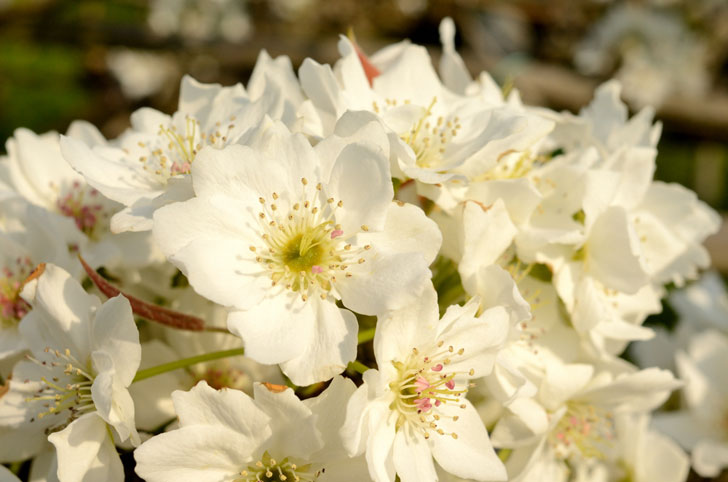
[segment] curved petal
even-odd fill
[[[384,227],[388,208],[394,195],[389,169],[389,161],[380,148],[369,144],[357,143],[348,145],[341,150],[331,172],[327,187],[327,193],[334,198],[343,202],[343,206],[336,210],[336,219],[341,225],[345,235],[351,235],[362,230],[361,226],[367,226],[369,230],[378,231]]]
[[[58,480],[73,482],[90,482],[102,480],[112,482],[122,482],[124,478],[124,472],[122,464],[113,442],[106,428],[105,422],[95,413],[90,413],[80,417],[61,431],[52,434],[47,438],[56,448],[58,463]]]
[[[251,441],[235,431],[219,426],[195,425],[160,434],[150,439],[135,450],[134,455],[136,462],[135,472],[147,482],[219,482],[223,480],[234,480],[252,459],[252,455],[258,448]]]
[[[228,329],[243,339],[246,355],[259,363],[270,364],[286,362],[302,354],[313,342],[316,313],[310,302],[302,302],[285,292],[279,295],[262,299],[259,303],[245,311],[233,311],[228,316]]]
[[[444,431],[444,435],[434,434],[429,440],[433,455],[438,464],[447,471],[462,478],[480,481],[505,481],[507,476],[505,467],[496,454],[488,437],[487,431],[477,412],[469,401],[465,400],[461,408],[457,406],[444,405],[443,412],[450,411],[438,422],[438,426]],[[459,416],[456,421],[451,420],[454,415]],[[458,438],[452,437],[450,433],[456,433]]]
[[[141,346],[139,342],[139,333],[135,323],[129,301],[123,295],[119,295],[106,301],[96,312],[91,331],[92,351],[101,351],[109,355],[119,382],[125,387],[130,385],[135,375],[141,360]]]
[[[340,309],[333,303],[325,301],[311,300],[315,303],[313,325],[310,329],[313,333],[311,341],[299,355],[281,364],[282,371],[297,385],[306,385],[329,379],[345,370],[347,364],[356,358],[357,335],[358,327],[356,317],[348,310]]]
[[[188,391],[176,391],[171,395],[182,427],[197,426],[226,428],[256,444],[268,438],[271,434],[270,417],[257,406],[250,396],[239,390],[228,389],[216,390],[210,387],[204,380]]]
[[[395,435],[393,447],[393,460],[397,474],[402,482],[416,482],[438,480],[429,446],[422,435],[410,429],[402,427]]]

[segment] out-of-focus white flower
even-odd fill
[[[253,27],[250,18],[245,8],[245,2],[234,0],[155,0],[151,5],[148,21],[150,28],[157,34],[161,36],[179,35],[185,39],[196,41],[208,41],[220,37],[229,42],[240,42],[252,35]]]
[[[90,476],[112,481],[123,481],[123,469],[112,440],[111,427],[120,441],[140,442],[134,423],[134,406],[127,388],[134,378],[141,356],[138,334],[128,300],[119,296],[102,304],[95,296],[86,294],[78,283],[59,267],[47,264],[38,276],[25,284],[22,295],[33,309],[21,322],[20,331],[32,354],[27,361],[21,361],[14,368],[9,390],[0,400],[0,461],[22,460],[38,453],[47,440],[55,445],[58,458],[58,476],[60,480],[85,480]]]
[[[728,464],[728,370],[728,338],[723,334],[710,330],[701,333],[693,337],[686,351],[679,351],[676,355],[676,363],[679,376],[686,382],[682,392],[685,408],[681,411],[661,413],[655,416],[656,427],[677,440],[686,450],[690,450],[693,467],[697,473],[704,477],[716,477]]]
[[[261,127],[248,146],[232,146],[222,150],[204,149],[191,170],[196,198],[164,207],[154,215],[154,236],[162,250],[187,275],[192,286],[205,297],[233,309],[227,320],[229,329],[243,338],[247,355],[262,363],[277,363],[294,382],[303,385],[331,378],[355,358],[357,325],[353,313],[335,306],[338,299],[348,308],[364,314],[374,314],[401,307],[431,287],[428,266],[438,250],[441,239],[437,227],[417,207],[394,202],[387,162],[376,145],[353,137],[330,137],[313,148],[303,136],[290,134],[281,123]]]
[[[16,196],[0,200],[0,358],[3,362],[0,366],[0,372],[4,377],[9,374],[16,357],[29,347],[19,332],[19,322],[30,311],[30,305],[21,296],[23,283],[37,265],[43,262],[52,262],[72,271],[76,276],[80,276],[80,266],[73,256],[73,252],[84,239],[73,227],[69,227],[70,221],[28,203]]]
[[[347,409],[347,420],[342,430],[346,447],[352,455],[366,453],[370,475],[376,482],[395,481],[395,472],[403,482],[437,480],[432,457],[446,471],[461,477],[477,480],[506,480],[506,473],[488,438],[488,434],[475,409],[465,397],[471,380],[485,376],[491,372],[498,348],[502,345],[507,334],[508,315],[502,307],[493,308],[476,317],[479,301],[474,299],[463,307],[451,306],[440,321],[437,315],[437,306],[434,300],[423,299],[415,306],[392,313],[379,320],[374,345],[379,370],[369,370],[364,373],[364,382],[350,400]]]
[[[518,257],[528,262],[546,263],[553,273],[554,283],[571,316],[575,328],[598,352],[615,354],[623,351],[626,341],[649,338],[651,332],[639,326],[648,314],[660,311],[659,298],[663,292],[662,284],[672,282],[681,285],[709,264],[709,255],[701,243],[706,237],[717,230],[720,223],[719,215],[682,186],[652,181],[659,126],[651,126],[651,111],[646,109],[629,120],[626,107],[619,99],[619,83],[611,82],[599,88],[591,105],[577,118],[566,114],[557,124],[553,138],[567,153],[553,159],[532,176],[542,198],[525,225],[521,226],[515,240]]]
[[[616,466],[611,470],[618,473],[618,477],[626,478],[634,482],[650,482],[654,481],[675,482],[684,482],[687,478],[690,466],[689,458],[681,448],[673,440],[658,432],[648,428],[650,417],[644,414],[619,416],[615,420],[616,433],[617,437],[615,443],[619,450],[620,456]]]
[[[668,96],[678,94],[698,97],[705,94],[709,86],[709,76],[707,70],[707,49],[697,36],[690,31],[679,16],[655,9],[634,4],[620,3],[611,8],[593,28],[591,32],[576,50],[575,63],[580,70],[588,74],[604,74],[619,66],[615,76],[625,87],[625,96],[641,107],[647,105],[659,106]]]
[[[671,305],[677,312],[682,324],[692,325],[693,330],[709,328],[716,329],[728,334],[728,293],[721,275],[716,271],[710,271],[702,274],[700,279],[682,289],[672,292],[669,300]]]
[[[314,399],[300,401],[290,388],[272,385],[255,384],[253,399],[241,391],[226,389],[215,391],[203,381],[188,392],[174,392],[173,397],[180,424],[178,429],[154,437],[143,444],[135,452],[136,472],[148,482],[219,480],[234,480],[242,482],[251,482],[263,480],[298,481],[315,481],[364,480],[366,468],[362,461],[348,459],[341,448],[337,429],[343,421],[345,402],[356,388],[351,381],[336,376],[327,390]]]
[[[7,143],[8,156],[0,159],[0,181],[4,181],[8,188],[7,194],[15,194],[48,211],[48,216],[62,215],[71,221],[61,221],[54,223],[63,230],[63,237],[79,239],[75,248],[92,267],[105,266],[112,269],[135,269],[162,259],[161,254],[153,247],[150,233],[124,233],[114,236],[109,230],[111,216],[123,206],[107,198],[87,183],[83,176],[73,170],[61,154],[58,134],[54,132],[38,135],[26,129],[17,129]],[[86,122],[76,121],[69,128],[67,134],[92,146],[100,146],[106,142],[97,129]],[[35,262],[48,261],[60,263],[51,259],[40,258]]]
[[[137,51],[126,49],[111,50],[107,55],[107,63],[111,72],[119,82],[123,93],[128,99],[137,100],[155,94],[172,81],[177,75],[177,67],[174,58],[146,51]]]
[[[681,385],[669,371],[653,369],[620,373],[616,375],[607,371],[595,371],[594,365],[582,364],[562,364],[554,362],[546,366],[543,378],[537,381],[539,392],[534,399],[519,399],[506,407],[507,411],[497,424],[491,435],[495,446],[514,449],[506,463],[511,480],[529,481],[541,471],[548,471],[560,475],[552,480],[567,480],[562,477],[569,472],[568,465],[574,466],[596,459],[615,460],[615,416],[619,414],[640,413],[652,410],[663,403],[671,391]]]

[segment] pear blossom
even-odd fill
[[[494,428],[492,438],[496,447],[513,449],[506,463],[511,481],[527,480],[544,471],[560,474],[555,480],[564,480],[569,473],[568,467],[596,460],[613,460],[618,456],[614,452],[614,441],[616,437],[615,416],[623,414],[643,413],[661,405],[672,391],[681,385],[669,371],[654,368],[640,371],[631,368],[616,374],[606,370],[597,370],[594,365],[580,363],[566,364],[554,362],[547,365],[539,384],[539,393],[532,399],[520,399],[506,407],[507,411]]]
[[[202,84],[186,75],[182,81],[178,112],[170,116],[149,108],[141,108],[131,115],[131,128],[111,144],[90,144],[74,137],[61,136],[61,149],[64,157],[73,168],[84,176],[89,184],[107,197],[121,204],[125,207],[111,217],[111,232],[146,231],[152,229],[152,212],[166,203],[186,199],[192,196],[188,173],[198,153],[205,145],[219,148],[236,142],[250,126],[257,124],[262,118],[263,110],[250,102],[242,85],[223,87],[217,84]]]
[[[301,134],[292,135],[280,122],[263,125],[250,141],[250,146],[230,146],[222,150],[208,149],[201,151],[191,173],[195,198],[161,208],[154,216],[154,235],[161,249],[188,277],[195,290],[207,298],[231,309],[227,327],[243,339],[247,356],[261,363],[278,364],[295,383],[303,385],[325,380],[342,371],[355,356],[357,324],[352,312],[335,305],[339,298],[345,307],[367,315],[401,307],[432,287],[428,267],[437,252],[441,238],[437,227],[415,206],[394,202],[387,161],[376,145],[354,142],[348,137],[333,136],[313,148]]]
[[[53,132],[38,135],[26,129],[18,129],[6,144],[8,155],[0,160],[0,179],[4,180],[9,194],[18,195],[54,214],[69,218],[72,222],[57,222],[58,226],[68,233],[67,237],[80,238],[77,248],[92,266],[105,266],[118,269],[122,267],[131,268],[143,266],[159,258],[158,252],[153,250],[150,233],[113,235],[109,230],[111,216],[122,207],[88,185],[82,175],[74,171],[62,156],[57,133]],[[82,121],[76,121],[68,128],[67,135],[83,140],[90,145],[101,145],[106,142],[96,128]]]
[[[361,461],[348,459],[340,446],[337,429],[343,420],[345,403],[355,388],[353,382],[336,376],[328,388],[316,398],[300,401],[289,387],[256,383],[253,398],[240,391],[231,389],[213,390],[204,380],[187,392],[176,391],[172,395],[180,423],[179,428],[156,436],[142,444],[134,453],[137,464],[136,472],[148,482],[177,481],[205,481],[234,480],[241,482],[251,482],[264,480],[293,482],[355,480],[363,480],[367,469]]]
[[[479,301],[473,300],[463,307],[451,306],[439,321],[435,301],[425,299],[417,306],[391,313],[379,320],[374,342],[378,370],[368,370],[363,374],[364,382],[348,402],[346,423],[342,429],[345,444],[351,456],[365,452],[371,477],[376,481],[394,481],[396,473],[402,481],[437,480],[433,457],[444,470],[460,477],[478,480],[506,480],[505,470],[490,443],[487,432],[473,406],[465,397],[471,381],[489,374],[493,367],[495,356],[507,333],[508,316],[503,308],[495,307],[476,317]]]
[[[676,355],[677,372],[686,383],[682,391],[684,406],[682,410],[658,414],[655,419],[657,428],[675,439],[685,449],[691,451],[692,466],[698,474],[704,477],[716,477],[728,464],[728,380],[726,380],[726,368],[728,361],[728,338],[723,334],[712,330],[708,330],[693,336],[686,351],[678,351]]]
[[[21,295],[24,281],[32,272],[36,265],[42,262],[53,262],[80,275],[80,268],[71,255],[82,239],[79,233],[65,230],[63,224],[67,221],[25,201],[16,195],[0,201],[0,361],[0,372],[4,377],[9,374],[18,355],[29,347],[19,331],[19,323],[32,307]]]
[[[452,193],[442,193],[434,186],[451,180],[458,191],[469,180],[493,177],[510,177],[515,166],[510,167],[509,175],[496,173],[499,164],[532,163],[539,144],[554,125],[551,120],[532,114],[517,106],[505,103],[499,94],[496,100],[483,89],[462,87],[470,77],[462,68],[462,61],[452,48],[447,49],[448,55],[440,79],[425,48],[405,41],[389,46],[374,54],[366,62],[377,72],[373,77],[362,65],[360,50],[348,39],[342,38],[338,44],[342,58],[332,67],[319,64],[311,59],[306,59],[299,70],[301,85],[313,109],[301,109],[302,113],[312,119],[310,135],[320,137],[329,135],[337,121],[348,110],[367,111],[375,114],[394,136],[392,140],[392,177],[416,179],[422,194],[449,208],[453,206]],[[446,45],[451,47],[454,28],[450,19],[445,19],[441,28]],[[446,83],[458,90],[451,90]]]
[[[78,283],[59,267],[48,263],[40,267],[34,278],[26,282],[21,295],[33,309],[20,323],[20,331],[31,352],[26,361],[21,361],[15,366],[8,391],[0,400],[0,460],[5,462],[22,460],[40,452],[47,440],[55,446],[58,459],[58,479],[63,480],[123,480],[123,469],[112,440],[112,432],[121,442],[128,440],[135,445],[141,442],[135,428],[133,403],[127,389],[136,373],[141,353],[137,331],[128,301],[120,296],[101,304],[95,296],[86,294]]]

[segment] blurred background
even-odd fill
[[[335,61],[337,36],[352,28],[363,49],[370,53],[387,44],[406,38],[431,47],[435,59],[439,50],[438,23],[443,16],[453,16],[458,29],[458,47],[472,72],[489,71],[504,88],[517,87],[527,103],[576,111],[588,102],[596,85],[614,76],[623,82],[625,98],[634,110],[653,104],[665,128],[660,145],[657,178],[679,182],[697,191],[702,199],[723,211],[728,210],[728,0],[500,0],[150,0],[0,0],[0,139],[5,140],[20,125],[38,132],[50,130],[64,131],[70,121],[79,117],[95,123],[107,137],[116,137],[128,124],[129,113],[145,104],[169,113],[175,110],[180,76],[188,72],[200,81],[228,84],[246,80],[262,47],[272,55],[289,55],[296,67],[307,55],[325,63]],[[712,244],[716,264],[728,272],[728,253]]]
[[[458,47],[472,72],[488,70],[503,87],[517,86],[527,103],[575,111],[588,102],[596,85],[614,76],[623,82],[625,98],[634,110],[653,104],[665,129],[660,145],[657,178],[690,186],[706,201],[725,212],[728,208],[728,171],[728,0],[437,0],[0,0],[0,139],[5,140],[20,125],[38,132],[50,130],[64,131],[70,121],[79,117],[95,123],[107,137],[116,137],[127,125],[130,112],[145,104],[167,112],[175,111],[180,76],[188,72],[200,81],[228,84],[247,80],[260,49],[265,48],[273,56],[288,54],[296,66],[308,55],[323,63],[335,61],[337,36],[352,28],[363,49],[370,53],[387,44],[407,38],[430,47],[436,58],[439,46],[437,25],[443,16],[453,16],[458,28]],[[717,265],[728,272],[728,253],[712,245]]]
[[[444,16],[453,16],[458,30],[457,47],[474,75],[485,69],[506,89],[517,87],[527,103],[576,112],[590,101],[596,85],[612,77],[624,83],[623,96],[634,112],[647,105],[654,106],[665,128],[659,146],[657,179],[685,184],[722,213],[728,212],[728,0],[300,0],[0,0],[0,148],[17,127],[27,127],[37,132],[64,131],[73,119],[85,119],[97,125],[109,139],[118,136],[128,125],[130,112],[147,105],[169,113],[175,111],[180,77],[187,72],[202,82],[246,83],[261,48],[273,56],[288,55],[297,67],[306,56],[324,63],[337,60],[337,37],[351,28],[365,53],[406,38],[429,47],[436,62],[439,50],[438,24]],[[728,230],[724,230],[708,242],[715,266],[728,275]],[[664,314],[651,322],[670,325],[675,316],[668,306]]]

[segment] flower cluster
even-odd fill
[[[667,366],[640,368],[621,357],[630,342],[646,343],[655,333],[642,322],[660,309],[668,284],[683,286],[711,262],[701,242],[719,228],[720,217],[686,188],[653,180],[660,128],[648,108],[630,118],[616,81],[599,87],[592,102],[577,115],[523,105],[516,90],[505,95],[486,72],[473,79],[454,47],[455,25],[447,18],[439,25],[443,52],[436,70],[425,48],[403,41],[367,57],[352,39],[340,38],[340,59],[328,66],[307,58],[295,73],[288,58],[261,53],[248,85],[221,87],[183,78],[178,111],[169,115],[145,107],[131,114],[131,127],[118,139],[106,140],[92,125],[76,121],[64,136],[17,130],[0,162],[0,375],[0,463],[28,463],[33,480],[121,481],[130,470],[146,481],[456,481],[685,480],[690,464],[680,446],[650,426],[650,414],[687,382],[685,411],[664,413],[658,425],[693,452],[694,468],[712,476],[727,464],[728,394],[711,391],[716,379],[725,379],[726,337],[698,336],[676,360],[680,381]]]

